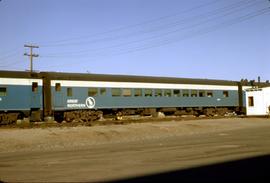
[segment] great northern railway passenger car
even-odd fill
[[[84,74],[56,73],[42,73],[50,84],[50,90],[44,93],[49,95],[45,110],[48,114],[55,113],[58,118],[63,118],[63,120],[70,120],[79,115],[78,110],[83,110],[100,111],[108,113],[127,114],[138,114],[154,113],[160,111],[174,113],[179,115],[184,114],[201,114],[214,115],[217,111],[221,114],[231,111],[238,111],[243,108],[243,93],[242,86],[239,82],[218,80],[194,79],[155,77],[132,76],[114,75]]]

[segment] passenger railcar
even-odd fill
[[[45,105],[46,116],[54,113],[60,120],[71,120],[81,115],[76,110],[87,110],[98,111],[121,114],[132,114],[137,113],[142,114],[151,113],[155,113],[159,111],[175,113],[179,115],[184,114],[201,114],[214,115],[217,111],[221,114],[231,111],[238,111],[243,108],[243,93],[242,86],[239,82],[219,80],[193,79],[154,77],[133,76],[113,75],[85,74],[55,73],[41,73],[48,79],[47,83],[50,83],[50,87],[45,94],[49,100],[46,100]]]
[[[190,114],[197,115],[204,114],[209,116],[217,114],[222,115],[229,111],[242,112],[245,107],[245,96],[243,82],[220,80],[196,79],[176,78],[162,77],[111,75],[68,73],[46,72],[35,73],[12,71],[0,71],[0,120],[8,123],[16,121],[17,118],[29,117],[34,121],[41,120],[47,117],[53,117],[58,121],[67,120],[65,121],[80,120],[86,121],[98,119],[104,114],[112,114],[118,116],[131,114],[150,115],[154,115],[159,112],[171,113],[177,115]]]
[[[0,73],[0,121],[3,121],[7,123],[13,122],[20,118],[24,116],[28,116],[34,113],[43,109],[42,94],[42,80],[37,74],[26,72],[2,71]]]

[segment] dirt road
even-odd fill
[[[203,165],[259,155],[270,154],[270,119],[254,119],[236,118],[234,119],[198,120],[186,121],[177,121],[123,125],[98,126],[90,127],[75,127],[32,129],[0,129],[0,180],[5,181],[42,182],[46,181],[53,182],[74,181],[78,182],[87,181],[103,181],[167,171]]]

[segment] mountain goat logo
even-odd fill
[[[95,104],[95,99],[92,97],[88,97],[86,100],[85,105],[86,103],[87,108],[91,108],[89,109],[94,108]]]

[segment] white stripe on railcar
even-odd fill
[[[0,78],[0,85],[25,85],[29,86],[27,85],[31,86],[32,84],[32,82],[37,82],[40,87],[42,84],[42,79],[35,79],[19,78]]]
[[[207,90],[238,90],[238,86],[234,86],[216,85],[209,85],[189,84],[173,84],[167,83],[169,84],[163,83],[150,83],[130,82],[114,82],[94,81],[80,81],[60,80],[52,80],[51,83],[52,86],[55,86],[56,83],[61,83],[61,86],[68,87],[94,87],[115,88],[140,88],[161,89],[186,89]]]

